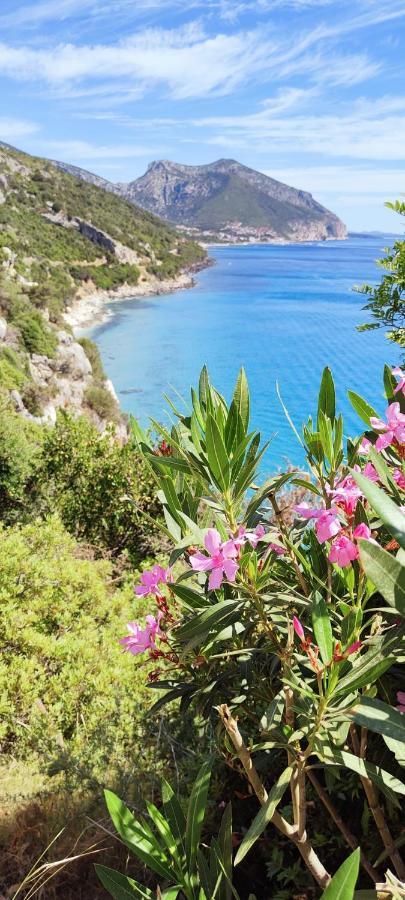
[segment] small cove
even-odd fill
[[[287,460],[295,464],[302,463],[302,451],[287,422],[276,393],[276,380],[292,418],[297,426],[315,410],[318,386],[323,367],[330,365],[336,382],[339,409],[345,414],[345,434],[352,434],[361,431],[361,424],[352,410],[345,392],[348,386],[365,397],[383,413],[382,368],[385,362],[396,364],[399,356],[398,349],[386,340],[380,331],[359,333],[355,326],[368,319],[362,308],[366,299],[352,290],[355,284],[375,282],[381,277],[376,261],[393,238],[372,235],[325,243],[280,245],[214,246],[209,251],[216,264],[198,273],[195,288],[159,296],[115,302],[110,306],[114,316],[104,323],[83,332],[98,343],[107,375],[113,382],[123,410],[132,413],[145,426],[150,416],[167,424],[169,419],[163,393],[169,393],[181,409],[180,395],[188,403],[190,386],[196,384],[202,364],[207,363],[213,383],[229,397],[240,364],[245,366],[252,394],[253,425],[260,428],[264,439],[274,436],[265,460],[266,471],[284,465]]]

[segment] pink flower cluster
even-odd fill
[[[170,568],[166,569],[156,564],[151,570],[145,570],[142,574],[140,584],[135,587],[135,594],[138,596],[147,596],[150,594],[160,597],[163,595],[158,585],[164,585],[173,581],[173,576]]]
[[[337,505],[327,509],[312,509],[306,503],[294,507],[295,512],[302,517],[308,519],[315,519],[315,530],[319,544],[331,540],[331,545],[328,557],[329,561],[337,564],[343,568],[348,566],[360,556],[356,541],[361,538],[367,540],[372,540],[370,529],[365,523],[361,523],[348,533],[344,532],[343,526],[339,518],[337,504],[341,507],[348,519],[352,519],[361,492],[350,475],[341,481],[332,492]]]
[[[402,713],[405,713],[405,692],[403,691],[398,691],[397,694],[397,701],[399,705],[398,704],[397,710]]]
[[[386,422],[374,416],[370,417],[370,424],[376,431],[381,432],[376,442],[375,447],[377,451],[381,451],[395,442],[401,445],[405,443],[405,415],[400,412],[400,406],[399,402],[394,402],[389,405],[386,410]]]
[[[241,548],[248,542],[254,549],[265,534],[265,528],[259,524],[253,531],[247,531],[244,526],[240,526],[236,535],[223,542],[218,530],[210,527],[205,534],[204,543],[206,554],[198,551],[190,555],[190,562],[193,569],[198,572],[210,572],[208,586],[210,590],[215,590],[221,587],[224,578],[231,582],[235,582]],[[274,544],[269,546],[278,554],[284,553],[284,548]]]
[[[160,622],[163,614],[159,611],[156,618],[152,615],[145,616],[146,626],[142,629],[138,623],[132,622],[127,624],[129,634],[123,638],[119,640],[125,651],[129,652],[134,655],[141,654],[148,650],[156,648],[156,637],[161,637],[163,633],[160,628]]]

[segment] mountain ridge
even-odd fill
[[[288,185],[240,163],[236,160],[223,158],[200,166],[178,163],[165,159],[151,161],[143,175],[127,183],[112,183],[65,163],[53,163],[78,176],[96,183],[103,182],[104,189],[117,193],[130,202],[162,218],[195,237],[223,239],[237,242],[257,240],[273,242],[343,239],[347,236],[347,228],[337,216],[313,198],[311,193]]]

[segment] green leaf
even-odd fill
[[[319,433],[322,446],[325,455],[330,464],[332,464],[334,459],[333,438],[330,420],[325,417],[324,413],[320,410],[319,415]]]
[[[288,766],[283,772],[270,791],[267,801],[262,807],[251,824],[242,841],[237,852],[234,863],[235,865],[239,864],[263,832],[270,821],[289,784],[293,770],[293,766]]]
[[[183,858],[185,857],[185,841],[186,820],[182,809],[180,803],[171,786],[165,779],[162,779],[162,800],[165,814],[170,825],[171,831],[176,840]]]
[[[381,518],[393,536],[397,541],[401,547],[405,549],[405,516],[400,509],[390,498],[387,494],[359,472],[352,471],[353,477],[370,504]]]
[[[392,374],[391,369],[388,365],[384,365],[384,376],[383,374],[385,393],[388,404],[395,399],[394,394],[395,389],[397,384],[396,380]]]
[[[230,480],[230,468],[228,455],[220,432],[217,423],[211,414],[207,415],[206,430],[206,445],[208,461],[211,471],[215,479],[221,488],[225,489],[229,486]]]
[[[323,597],[316,591],[312,606],[312,622],[315,639],[320,651],[322,662],[326,665],[331,661],[333,652],[333,638],[331,624],[327,607]]]
[[[221,859],[226,878],[225,884],[222,883],[218,895],[219,900],[231,900],[232,894],[231,886],[232,878],[232,807],[230,802],[226,807],[223,814],[218,838],[218,842],[221,855]]]
[[[248,384],[245,372],[241,367],[237,380],[233,397],[237,409],[243,424],[245,432],[247,432],[249,423],[250,411],[250,401]]]
[[[323,371],[318,400],[318,425],[321,413],[333,423],[335,416],[335,389],[333,377],[331,371],[328,367],[325,367]]]
[[[355,705],[351,711],[355,722],[363,727],[397,741],[401,741],[405,747],[405,716],[393,707],[380,700],[364,696]]]
[[[405,767],[405,742],[396,740],[383,734],[382,736],[384,741],[386,745],[391,751],[394,755],[398,763],[401,767]],[[405,841],[405,835],[404,838]]]
[[[360,559],[367,575],[390,606],[394,607],[401,615],[405,617],[405,567],[393,556],[377,544],[364,540],[359,540]]]
[[[190,869],[194,872],[196,865],[196,860],[204,819],[213,759],[211,758],[202,765],[193,786],[189,801],[186,824],[185,842],[187,858]]]
[[[206,405],[210,391],[210,385],[208,371],[206,366],[204,366],[200,373],[199,382],[199,399],[200,403]]]
[[[333,877],[330,883],[322,895],[321,900],[353,900],[354,892],[358,877],[360,861],[360,848],[357,848],[343,863],[339,868]]]
[[[370,418],[373,417],[379,418],[378,414],[371,405],[359,395],[351,390],[348,390],[348,397],[355,411],[363,422],[370,428]]]
[[[184,604],[192,609],[199,609],[207,607],[207,599],[205,595],[201,594],[182,583],[174,582],[170,584],[170,589]]]
[[[349,769],[357,774],[361,777],[368,778],[374,782],[379,788],[384,793],[391,799],[393,799],[392,791],[395,794],[405,795],[405,786],[396,778],[382,768],[364,760],[347,751],[338,749],[337,747],[324,741],[317,740],[315,746],[315,751],[321,760],[327,763],[344,767]]]
[[[146,834],[144,824],[136,821],[133,815],[123,802],[111,791],[105,790],[104,793],[109,814],[117,831],[124,842],[138,858],[164,879],[173,880],[173,874],[168,864],[166,856],[155,839],[152,843],[149,834]]]
[[[191,648],[206,638],[215,626],[217,631],[236,620],[239,614],[241,604],[234,600],[228,600],[216,604],[212,606],[195,616],[189,621],[174,630],[176,639],[186,643]]]
[[[117,871],[103,865],[95,864],[95,869],[98,876],[103,885],[112,897],[116,900],[133,900],[133,898],[146,898],[149,900],[153,897],[153,893],[147,888],[141,885],[133,879],[126,876]]]

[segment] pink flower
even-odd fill
[[[146,596],[150,594],[161,596],[158,586],[160,584],[165,584],[172,581],[173,577],[170,568],[165,569],[158,565],[154,565],[152,570],[145,570],[141,576],[141,583],[135,587],[135,594],[138,596]]]
[[[344,653],[345,656],[348,656],[356,652],[361,648],[362,644],[362,642],[358,640],[359,641],[356,641],[347,648]]]
[[[230,581],[234,581],[238,567],[236,560],[238,553],[238,547],[235,541],[231,539],[225,542],[221,543],[221,536],[217,529],[212,528],[207,530],[204,541],[205,549],[207,550],[208,556],[198,551],[198,552],[189,557],[192,568],[196,571],[210,571],[209,584],[209,590],[216,590],[221,586],[224,576]]]
[[[401,490],[405,490],[405,478],[403,472],[398,468],[396,468],[393,473],[393,477],[398,486]]]
[[[248,532],[244,526],[240,526],[238,530],[237,536],[234,540],[235,546],[242,546],[247,540],[251,545],[255,549],[258,543],[264,536],[266,532],[264,526],[260,524],[256,526],[253,532]]]
[[[400,367],[397,367],[392,370],[392,375],[400,379],[396,386],[394,390],[394,394],[401,392],[405,395],[405,375],[403,371],[402,371]]]
[[[336,508],[325,509],[321,508],[316,509],[309,507],[306,503],[294,506],[294,511],[304,518],[309,519],[314,518],[316,521],[315,529],[318,540],[321,543],[329,539],[338,534],[341,529],[341,524],[336,514]]]
[[[358,449],[359,454],[363,455],[367,455],[369,452],[372,445],[371,441],[369,440],[365,437],[363,437]]]
[[[374,467],[370,461],[365,466],[363,470],[363,475],[373,482],[377,484],[380,480],[379,475]]]
[[[129,652],[134,655],[138,655],[150,649],[154,649],[156,646],[155,640],[157,636],[161,636],[160,621],[162,617],[162,613],[158,611],[157,619],[151,615],[146,615],[146,626],[142,629],[138,623],[134,622],[128,623],[129,634],[118,641],[123,646],[125,651]]]
[[[357,539],[361,538],[370,541],[371,539],[371,533],[370,529],[366,524],[362,522],[357,525],[353,532],[353,538]]]
[[[330,550],[328,558],[330,562],[336,563],[343,568],[349,566],[353,560],[358,559],[358,549],[354,542],[344,535],[340,535],[332,544]]]
[[[299,619],[295,616],[293,618],[293,625],[295,632],[301,641],[305,641],[305,636],[303,627]]]
[[[293,507],[294,511],[300,516],[307,519],[316,518],[323,513],[323,509],[315,509],[311,507],[306,503],[302,503]]]
[[[383,450],[395,441],[401,444],[405,443],[405,415],[400,412],[400,406],[398,402],[394,402],[387,407],[386,412],[386,422],[375,417],[370,417],[370,423],[375,430],[382,432],[376,442],[376,447],[377,451]]]
[[[270,544],[269,542],[269,547],[276,555],[280,556],[285,554],[286,553],[286,549],[282,546],[271,542]]]
[[[336,514],[335,510],[332,508],[323,511],[321,515],[317,519],[315,526],[316,533],[318,541],[322,543],[336,536],[341,529],[341,524]]]
[[[353,516],[359,499],[362,495],[362,493],[351,474],[349,474],[334,486],[335,487],[330,493],[335,503],[341,507],[348,518]],[[357,470],[360,471],[360,467],[356,466]]]
[[[404,713],[405,713],[405,692],[403,691],[398,691],[397,694],[397,700],[398,704],[399,704],[397,708],[399,712]]]

